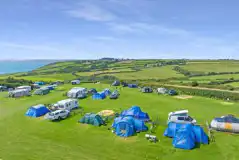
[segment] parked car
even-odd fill
[[[178,116],[174,115],[176,116],[171,116],[169,120],[168,119],[168,123],[171,122],[183,124],[196,124],[196,120],[189,116]]]
[[[45,119],[53,121],[55,120],[59,120],[67,118],[70,114],[70,111],[66,110],[57,110],[52,112],[51,112],[45,115]]]

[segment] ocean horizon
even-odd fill
[[[32,71],[33,70],[43,66],[57,61],[58,60],[3,60],[5,61],[0,61],[0,75],[3,74],[8,74],[22,72]]]

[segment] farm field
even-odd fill
[[[215,62],[213,63],[209,61],[210,62],[188,62],[187,65],[182,66],[182,68],[192,72],[199,72],[203,73],[212,72],[239,72],[239,63],[235,61],[231,62],[225,62],[221,61]]]
[[[132,80],[143,79],[165,79],[175,77],[184,77],[184,75],[180,74],[173,70],[172,69],[173,66],[166,66],[162,67],[158,67],[146,69],[137,72],[127,73],[121,73],[109,74],[115,76],[120,79]]]
[[[65,80],[70,80],[74,79],[75,76],[70,73],[69,74],[66,73],[62,74],[54,74],[44,75],[28,76],[16,77],[12,76],[17,79],[22,79],[34,81],[50,81]]]
[[[198,123],[204,126],[206,121],[210,121],[212,118],[230,113],[239,116],[238,103],[225,103],[222,101],[198,97],[194,97],[190,99],[178,99],[174,97],[153,94],[145,94],[141,93],[136,89],[123,88],[120,92],[121,94],[119,100],[112,100],[108,99],[102,100],[92,100],[91,97],[80,101],[81,108],[82,106],[85,112],[98,112],[104,109],[112,109],[119,112],[120,110],[129,108],[133,105],[139,105],[141,109],[149,114],[152,119],[159,117],[160,124],[157,129],[156,134],[160,141],[156,144],[148,142],[144,137],[145,133],[140,133],[132,137],[125,139],[116,136],[107,129],[111,124],[101,127],[80,124],[77,122],[82,116],[78,114],[73,115],[67,119],[59,122],[51,122],[38,118],[35,119],[24,116],[28,107],[38,104],[49,104],[65,98],[63,94],[73,86],[70,85],[62,85],[56,90],[49,94],[44,96],[35,96],[17,99],[4,98],[8,93],[0,93],[0,159],[5,160],[44,160],[48,159],[55,160],[89,159],[106,160],[121,159],[128,160],[132,159],[143,160],[147,159],[180,160],[190,159],[197,160],[209,160],[213,159],[220,160],[226,159],[235,160],[239,159],[239,140],[238,135],[216,132],[215,135],[216,142],[209,145],[203,145],[190,151],[182,150],[173,148],[172,143],[172,139],[163,137],[163,133],[166,128],[166,122],[168,113],[175,110],[184,109],[188,109],[191,116],[197,119]],[[98,89],[109,88],[109,85],[99,84],[82,84],[78,86],[93,87]]]
[[[233,83],[223,84],[225,85],[229,85],[235,87],[239,87],[239,82],[231,82]]]
[[[219,80],[227,80],[231,78],[235,79],[239,79],[239,74],[224,74],[222,75],[217,75],[207,76],[203,76],[193,77],[189,79],[192,80],[207,80],[211,81],[214,80],[212,81],[216,80],[214,81]]]

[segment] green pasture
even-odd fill
[[[145,69],[142,70],[137,72],[127,73],[120,73],[110,74],[117,77],[120,79],[132,80],[143,79],[165,79],[175,77],[184,77],[184,75],[180,74],[173,70],[172,71],[172,66],[167,66],[163,67],[157,67]]]
[[[67,98],[62,95],[73,86],[66,85],[59,86],[57,90],[45,96],[35,96],[16,99],[6,98],[7,93],[0,93],[0,160],[74,160],[78,159],[91,160],[117,160],[115,159],[130,160],[134,159],[141,160],[183,160],[187,159],[196,160],[226,160],[239,160],[239,136],[231,134],[215,132],[216,142],[209,145],[202,145],[195,149],[188,151],[187,150],[175,149],[172,145],[172,139],[163,137],[163,133],[166,128],[166,122],[168,113],[175,110],[184,109],[188,109],[190,113],[201,125],[205,126],[205,121],[210,121],[213,117],[228,114],[234,114],[239,116],[238,103],[224,103],[222,101],[198,97],[184,100],[173,97],[154,94],[144,94],[135,89],[124,88],[120,90],[121,94],[119,100],[112,100],[108,99],[102,100],[92,100],[91,97],[80,101],[81,108],[82,106],[85,112],[93,112],[95,113],[104,109],[112,109],[116,111],[129,108],[133,105],[138,105],[154,119],[158,116],[160,124],[155,132],[160,141],[156,144],[148,142],[144,137],[145,133],[140,133],[134,136],[125,139],[116,136],[107,129],[111,124],[101,127],[80,124],[77,122],[82,116],[76,112],[68,119],[57,122],[51,122],[38,118],[35,119],[24,116],[28,107],[38,104],[52,103]],[[99,90],[110,86],[102,84],[81,84],[80,86],[91,88],[93,87]]]
[[[182,68],[187,70],[191,72],[205,72],[203,73],[212,72],[238,72],[239,70],[239,62],[237,61],[232,61],[234,62],[228,61],[218,61],[212,62],[208,61],[210,62],[190,62],[187,64],[183,66],[181,66]]]
[[[71,80],[75,78],[75,76],[70,73],[66,73],[62,74],[55,74],[43,75],[29,76],[17,77],[13,77],[17,79],[22,79],[34,81],[55,81],[62,80],[60,81],[65,80]]]

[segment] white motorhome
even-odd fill
[[[174,116],[188,116],[188,110],[179,110],[181,111],[170,112],[168,115],[168,121],[170,121],[171,117]]]
[[[17,90],[9,91],[9,94],[8,92],[9,97],[17,98],[18,97],[29,96],[30,94],[29,90],[27,89],[19,89]]]
[[[15,89],[17,90],[28,89],[26,90],[31,91],[31,86],[20,86]]]
[[[78,97],[83,95],[86,96],[87,94],[87,89],[85,88],[79,87],[75,87],[73,88],[69,91],[67,93],[68,98],[78,98]]]
[[[53,105],[54,107],[60,109],[67,110],[71,111],[71,110],[79,107],[79,105],[78,100],[74,99],[66,99],[64,100],[58,101],[57,103]]]
[[[75,80],[71,81],[71,84],[74,85],[80,84],[80,80]]]

